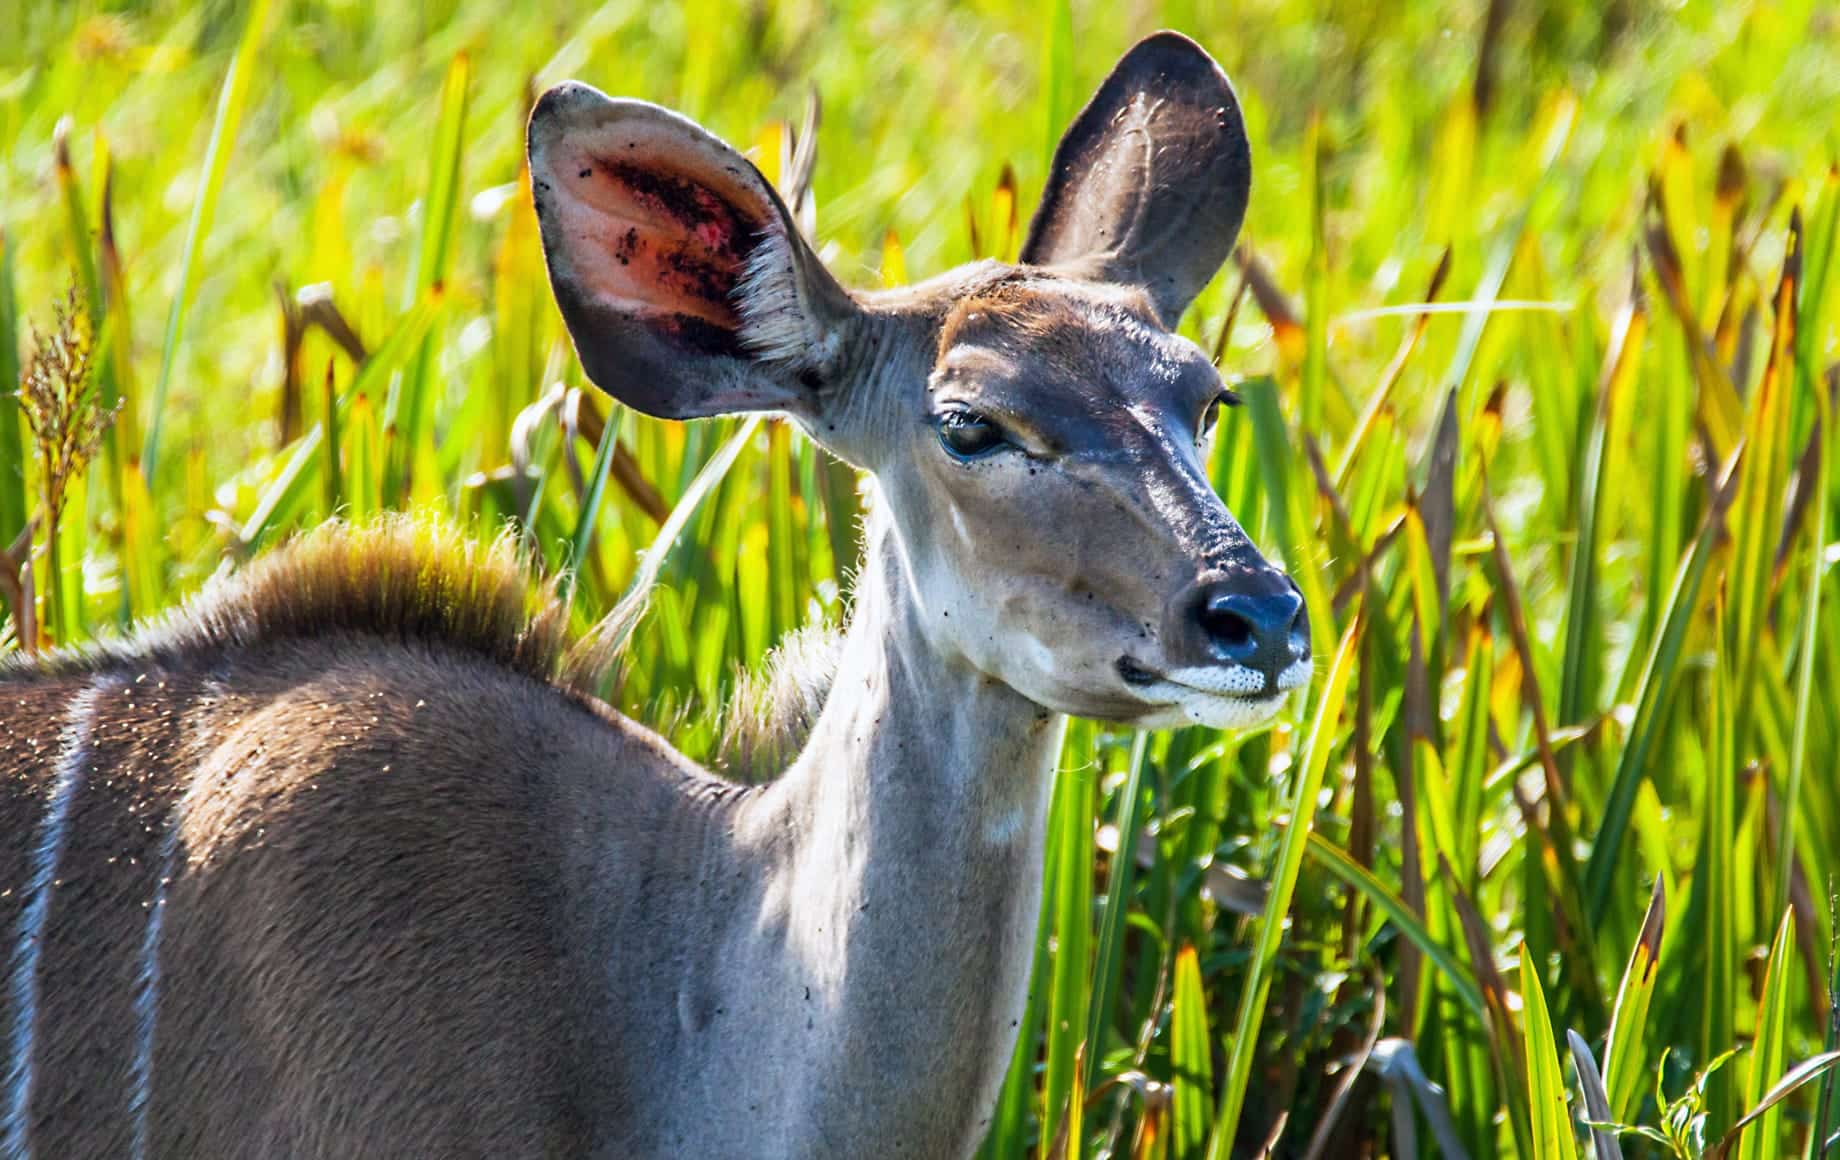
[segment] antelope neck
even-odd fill
[[[825,837],[878,846],[878,856],[896,862],[962,852],[974,857],[980,847],[1010,845],[1008,839],[1045,826],[1045,797],[1065,720],[955,656],[943,655],[928,638],[924,622],[928,614],[887,516],[877,515],[869,531],[869,551],[833,687],[800,757],[753,805],[761,813],[822,823],[804,832],[801,848]],[[810,854],[829,867],[836,847],[820,840]]]
[[[885,514],[870,528],[870,548],[835,684],[804,751],[778,782],[739,801],[730,832],[736,858],[754,867],[758,909],[746,905],[726,946],[801,992],[804,1000],[774,1014],[758,1008],[760,1043],[785,1047],[783,1143],[788,1154],[829,1155],[840,1141],[867,1141],[892,1131],[924,1156],[974,1148],[995,1099],[1025,1001],[1037,918],[1048,793],[1065,720],[931,645],[924,629],[927,612]],[[855,1122],[875,1107],[883,1110],[881,1122]]]

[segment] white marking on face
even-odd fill
[[[1313,673],[1313,666],[1311,660],[1305,659],[1294,662],[1278,676],[1277,685],[1280,690],[1289,691],[1307,685]]]
[[[1265,677],[1263,673],[1244,665],[1234,664],[1225,666],[1195,666],[1172,670],[1166,678],[1171,682],[1200,692],[1240,697],[1250,697],[1261,693],[1265,686]]]
[[[1279,711],[1295,689],[1308,685],[1313,669],[1309,659],[1295,662],[1278,675],[1275,692],[1260,696],[1266,686],[1263,675],[1242,665],[1197,667],[1175,670],[1169,677],[1139,691],[1154,708],[1132,722],[1140,728],[1163,728],[1199,724],[1218,729],[1245,729],[1263,723]]]
[[[9,982],[15,1019],[8,1046],[5,1117],[0,1120],[0,1155],[27,1160],[31,1157],[30,1106],[34,1077],[34,1035],[40,992],[39,964],[58,864],[64,847],[69,813],[82,784],[101,681],[90,685],[72,699],[47,812],[32,854],[26,906],[20,914]]]
[[[1288,699],[1287,695],[1280,693],[1269,697],[1257,698],[1236,697],[1222,698],[1204,694],[1187,696],[1181,703],[1181,708],[1190,723],[1221,729],[1246,729],[1261,724],[1276,714]]]

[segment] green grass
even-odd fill
[[[94,313],[101,397],[124,405],[109,442],[71,493],[57,553],[36,544],[38,622],[75,641],[172,604],[223,564],[334,513],[431,506],[486,533],[513,518],[552,566],[573,565],[583,625],[655,569],[654,611],[634,628],[621,703],[699,758],[715,750],[710,710],[784,632],[846,610],[859,506],[853,475],[781,424],[670,424],[616,414],[583,382],[550,302],[520,163],[522,116],[536,90],[569,76],[685,110],[783,176],[811,89],[823,98],[813,199],[817,239],[844,280],[863,286],[926,276],[983,253],[1011,256],[1061,125],[1133,38],[1163,24],[1197,35],[1235,78],[1252,135],[1256,179],[1244,240],[1259,275],[1225,270],[1184,319],[1248,400],[1222,420],[1212,471],[1222,498],[1305,586],[1325,676],[1277,726],[1250,736],[1070,729],[1054,814],[1035,998],[987,1153],[1045,1153],[1065,1125],[1067,1154],[1172,1157],[1352,1147],[1401,1154],[1393,1112],[1415,1121],[1418,1153],[1437,1154],[1437,1132],[1396,1092],[1441,1101],[1472,1157],[1590,1150],[1576,1062],[1595,1055],[1626,1156],[1720,1151],[1758,1157],[1807,1156],[1831,1075],[1814,1063],[1785,1097],[1776,1080],[1833,1046],[1830,884],[1840,873],[1840,625],[1830,413],[1840,302],[1840,20],[1819,0],[1716,4],[1210,3],[845,2],[500,5],[483,0],[76,3],[0,7],[0,369],[10,377],[69,286]],[[0,399],[0,552],[36,510],[35,467],[10,399]],[[1399,1058],[1402,1040],[1432,1084],[1354,1083],[1347,1069]],[[339,342],[307,288],[321,285],[362,346]],[[1439,302],[1494,302],[1498,309],[1420,313],[1429,286]],[[288,346],[282,299],[306,330]]]

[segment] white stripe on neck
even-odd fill
[[[96,705],[104,682],[96,681],[72,698],[48,807],[32,856],[24,909],[20,913],[8,988],[14,1015],[9,1042],[4,1115],[0,1117],[0,1155],[27,1160],[31,1156],[30,1107],[34,1077],[34,1040],[41,985],[39,966],[58,865],[65,844],[66,828],[73,801],[80,789],[89,755]]]

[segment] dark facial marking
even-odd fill
[[[1118,657],[1115,667],[1120,677],[1126,684],[1138,687],[1146,686],[1155,683],[1158,678],[1151,672],[1127,655]]]

